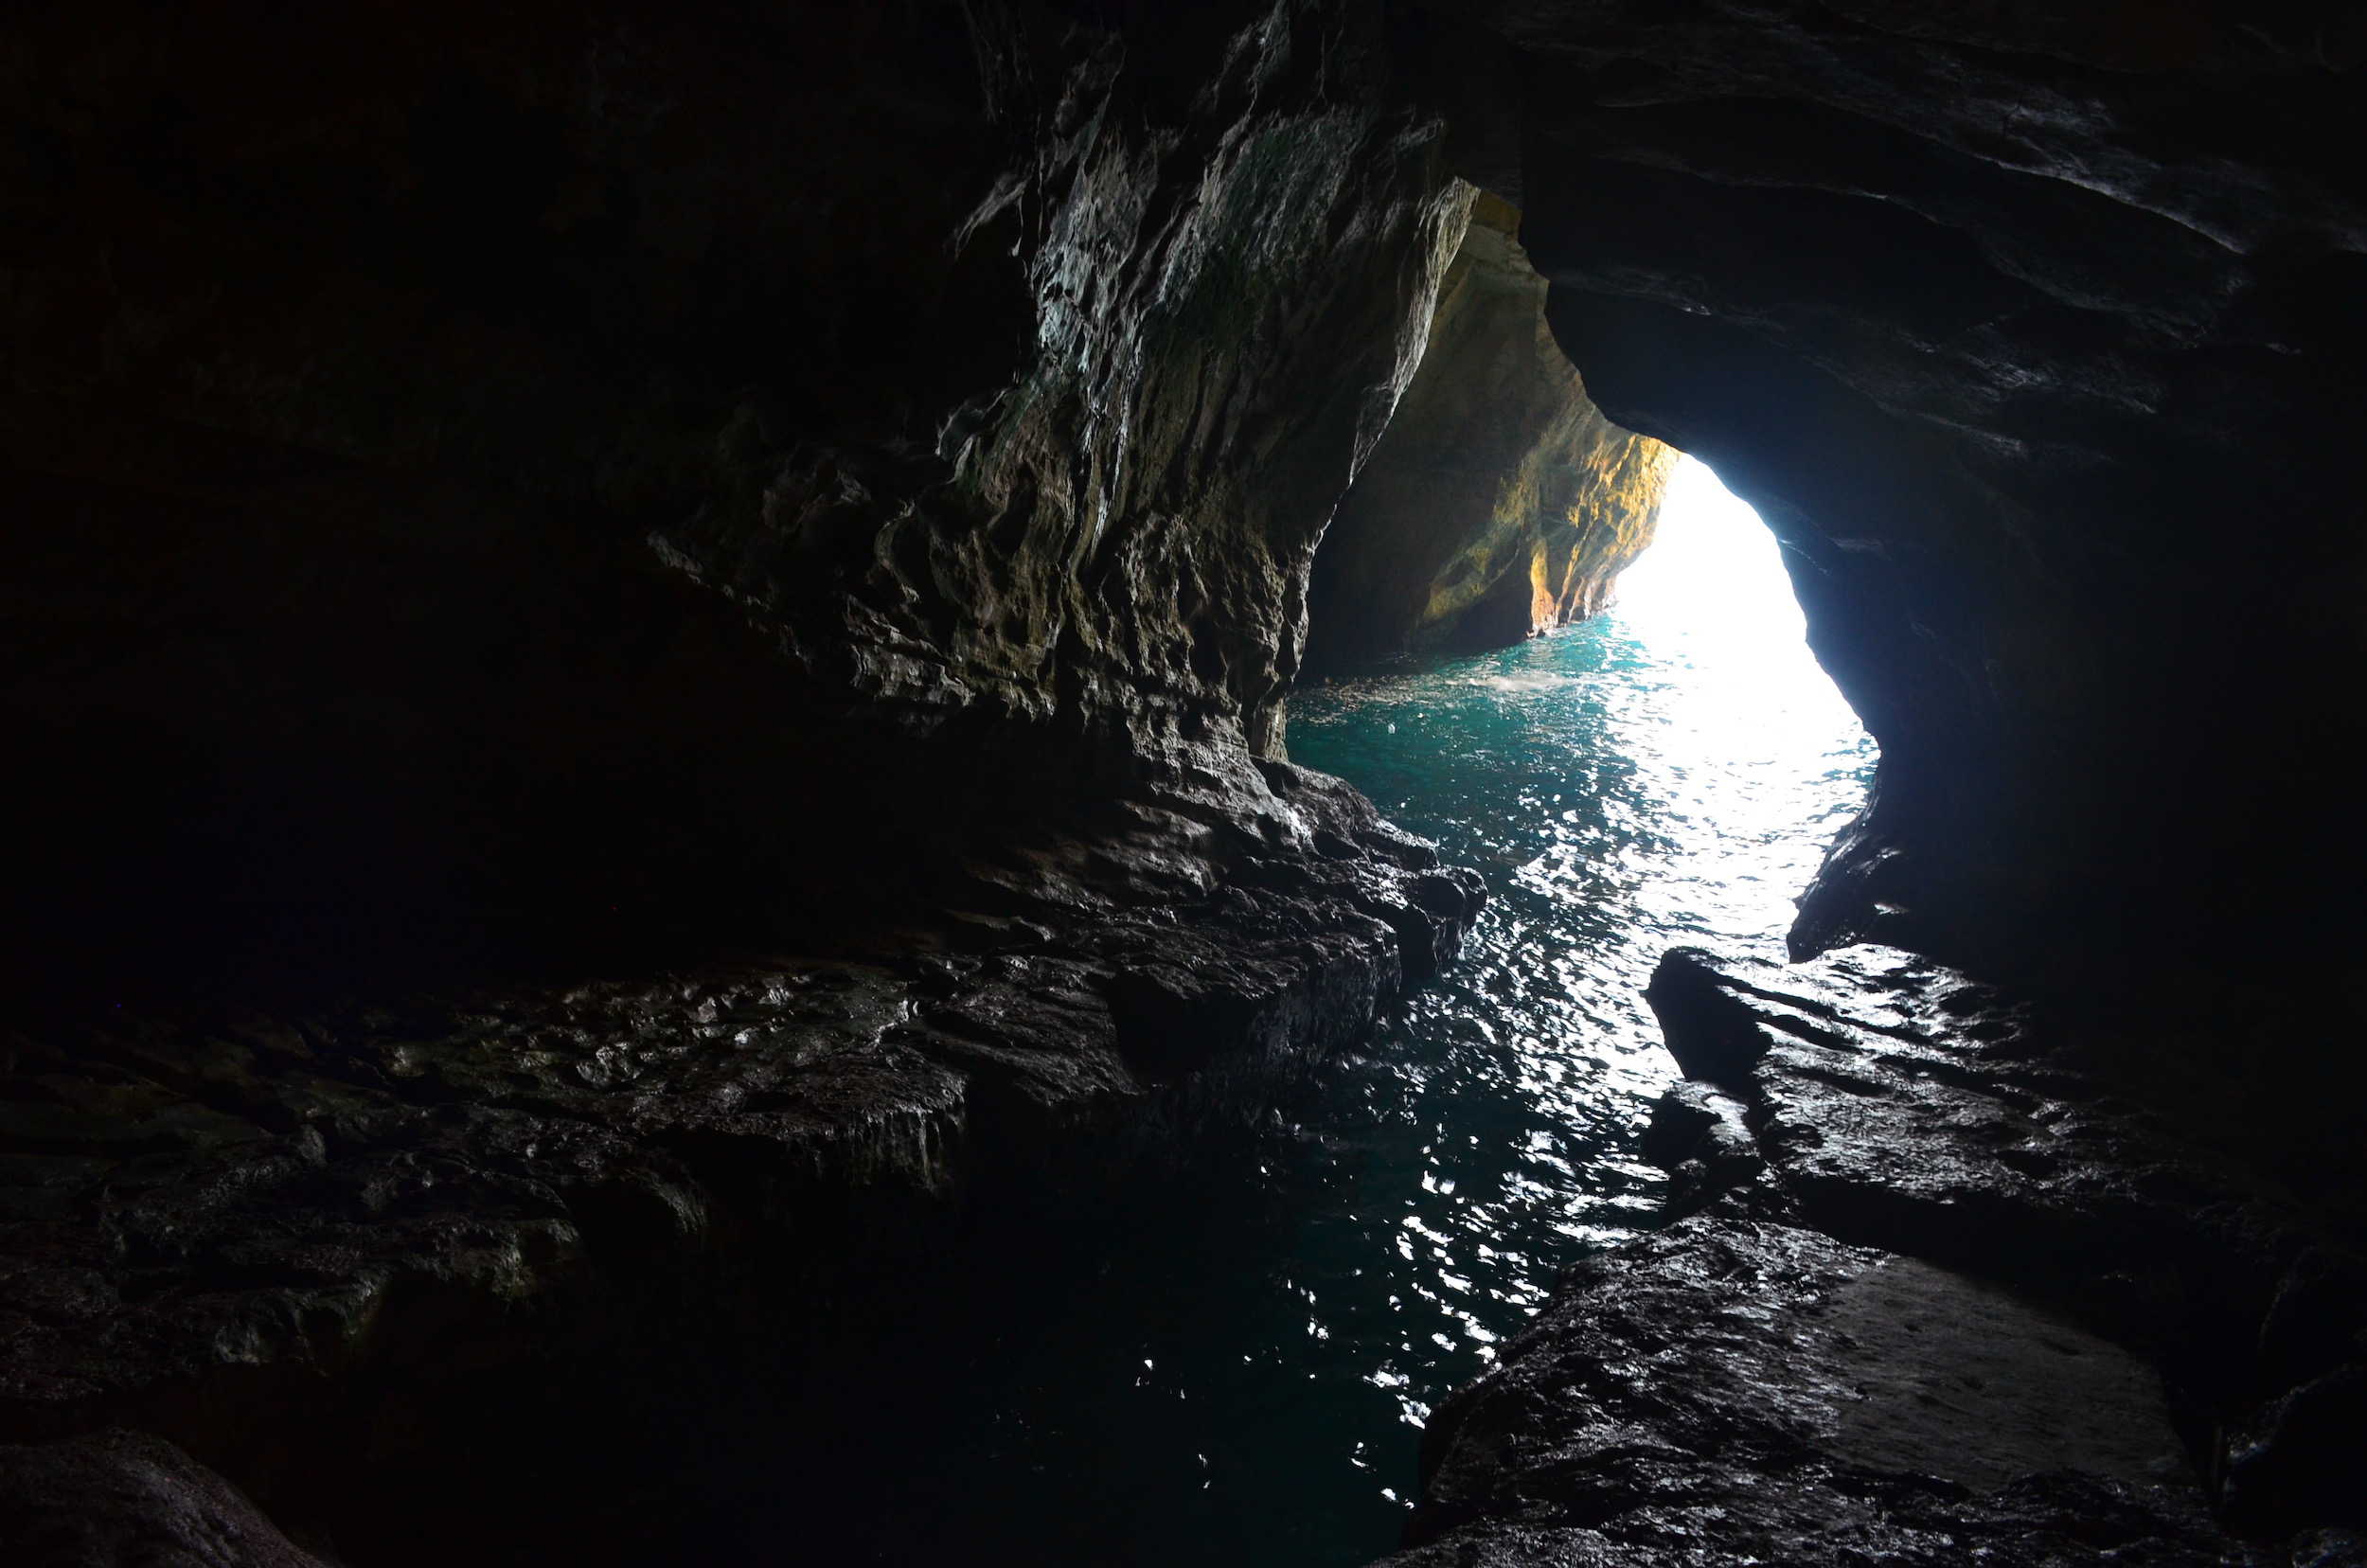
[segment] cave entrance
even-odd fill
[[[1877,747],[1807,646],[1806,623],[1775,537],[1749,506],[1727,490],[1707,464],[1687,456],[1672,471],[1651,545],[1622,576],[1596,634],[1620,650],[1611,668],[1632,673],[1644,700],[1631,719],[1607,729],[1600,743],[1635,762],[1650,781],[1643,787],[1673,857],[1638,893],[1659,927],[1777,957],[1768,941],[1785,930],[1825,843],[1859,807],[1870,783]]]
[[[1698,460],[1672,473],[1654,544],[1623,577],[1610,611],[1564,630],[1478,656],[1446,657],[1302,690],[1292,698],[1291,759],[1356,782],[1395,820],[1438,842],[1448,861],[1482,868],[1493,897],[1455,966],[1412,1000],[1370,1051],[1341,1065],[1306,1122],[1317,1183],[1292,1282],[1307,1327],[1298,1347],[1272,1350],[1310,1378],[1309,1409],[1291,1425],[1290,1473],[1344,1519],[1374,1518],[1408,1497],[1416,1435],[1434,1400],[1484,1369],[1497,1339],[1519,1330],[1575,1253],[1632,1237],[1659,1213],[1664,1178],[1635,1152],[1652,1103],[1675,1073],[1641,994],[1662,954],[1677,944],[1709,947],[1729,960],[1781,960],[1794,900],[1870,787],[1877,748],[1805,645],[1804,621],[1772,533]]]

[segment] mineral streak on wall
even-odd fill
[[[1598,613],[1608,601],[1611,580],[1648,545],[1675,451],[1612,424],[1595,406],[1543,319],[1547,287],[1518,242],[1518,209],[1484,192],[1440,293],[1425,357],[1388,430],[1331,524],[1310,584],[1309,665],[1337,669],[1418,648],[1500,646]]]

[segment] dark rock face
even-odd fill
[[[1332,520],[1310,579],[1308,668],[1338,670],[1427,647],[1497,647],[1595,614],[1608,602],[1612,579],[1648,545],[1674,452],[1612,425],[1595,408],[1543,321],[1546,288],[1517,243],[1518,213],[1499,198],[1482,194],[1440,292],[1420,367],[1379,443]]]
[[[834,1346],[890,1344],[985,1184],[1009,1194],[1150,1122],[1335,1047],[1451,955],[1484,892],[1345,787],[1278,759],[1314,542],[1409,380],[1470,201],[1380,19],[1297,3],[1114,23],[1028,5],[866,11],[626,3],[515,13],[371,7],[284,27],[266,14],[11,17],[8,170],[26,194],[5,255],[16,342],[0,436],[29,547],[10,562],[1,707],[31,838],[5,895],[14,1014],[3,1038],[0,1440],[60,1440],[117,1424],[163,1434],[275,1511],[372,1560],[526,1554],[514,1488],[524,1464],[596,1534],[600,1493],[669,1485],[591,1468],[618,1430],[701,1433],[703,1406],[826,1383]]]
[[[181,38],[96,13],[23,22],[11,146],[35,200],[9,256],[20,354],[2,428],[36,546],[12,563],[6,712],[42,841],[9,890],[12,950],[35,974],[80,957],[101,986],[165,954],[202,974],[283,949],[302,970],[341,949],[647,946],[653,935],[825,944],[949,903],[1000,918],[1035,893],[1139,900],[1205,893],[1226,853],[1288,840],[1290,818],[1250,758],[1272,747],[1315,539],[1409,378],[1470,196],[1446,170],[1441,123],[1397,88],[1385,33],[1311,7],[1207,13],[1123,36],[1022,7],[951,18],[627,4],[525,21],[367,7],[279,40],[303,73],[266,69],[237,40],[272,24],[223,13]],[[1129,841],[1107,865],[1060,864],[1057,839]]]
[[[1425,1440],[1426,1496],[1399,1562],[1680,1562],[1741,1552],[1788,1562],[2301,1561],[2357,1522],[2355,1396],[2359,1304],[2294,1306],[2342,1263],[2340,1203],[2265,1173],[2252,1129],[2216,1125],[2171,1095],[2122,1097],[2109,1050],[2078,1025],[2041,1015],[1919,960],[1854,948],[1807,971],[1745,971],[1682,949],[1665,959],[1648,993],[1688,1078],[1661,1105],[1646,1149],[1677,1176],[1668,1230],[1580,1265],[1497,1368],[1442,1406]],[[2277,1327],[2320,1309],[2325,1328],[2287,1338]],[[2255,1346],[2305,1343],[2310,1351],[2264,1356]]]
[[[1864,935],[1990,967],[2094,971],[2114,930],[2139,953],[2260,957],[2287,950],[2286,913],[2341,899],[2360,869],[2347,788],[2323,761],[2357,746],[2359,621],[2347,611],[2365,571],[2348,450],[2367,383],[2358,276],[2367,201],[2351,147],[2361,134],[2359,19],[2344,7],[1984,9],[1922,5],[1585,7],[1503,0],[1483,9],[1521,81],[1522,243],[1552,285],[1553,328],[1610,417],[1707,459],[1781,536],[1818,652],[1883,748],[1881,787],[1860,828],[1838,848],[1795,935],[1803,953]]]

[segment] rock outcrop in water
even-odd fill
[[[1595,407],[1543,321],[1546,287],[1517,242],[1518,213],[1501,199],[1482,193],[1441,290],[1422,363],[1381,440],[1341,506],[1315,558],[1309,598],[1309,668],[1348,669],[1412,650],[1496,648],[1598,613],[1608,601],[1612,579],[1647,546],[1675,452],[1612,425]]]
[[[2367,1312],[2315,1282],[2356,1275],[2356,1198],[2326,1186],[2350,1168],[2340,1114],[2297,1114],[2274,1132],[2219,1121],[2191,1083],[2127,1089],[2127,1041],[2096,1020],[2038,1013],[1905,955],[1854,948],[1803,972],[1725,964],[1682,949],[1664,961],[1648,993],[1687,1078],[1660,1103],[1645,1149],[1675,1177],[1667,1229],[1581,1264],[1495,1368],[1440,1408],[1426,1435],[1424,1501],[1396,1568],[1463,1562],[1672,1564],[1737,1552],[1788,1563],[2347,1562],[2360,1551],[2356,1431],[2331,1413],[2355,1411]]]

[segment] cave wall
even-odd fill
[[[1156,18],[1057,7],[645,6],[353,9],[294,20],[259,7],[151,19],[94,9],[9,20],[8,297],[14,351],[0,434],[25,546],[9,564],[5,690],[22,819],[43,824],[10,884],[9,950],[29,975],[222,974],[269,951],[305,971],[326,954],[712,942],[719,931],[824,945],[930,906],[1204,892],[1212,858],[1308,837],[1255,768],[1296,666],[1306,564],[1325,520],[1411,377],[1469,197],[1450,176],[1440,116],[1415,102],[1385,22],[1299,3]],[[1099,858],[1085,843],[1131,835],[1135,851]]]
[[[2360,174],[2344,152],[2359,134],[2359,20],[2341,7],[2056,8],[2043,12],[1895,5],[1573,9],[1515,3],[1486,9],[1520,89],[1525,246],[1552,285],[1553,328],[1611,417],[1706,458],[1782,538],[1817,651],[1883,747],[1876,804],[1827,866],[1795,936],[1804,951],[1863,934],[1986,965],[2065,972],[2142,953],[2255,966],[2326,929],[2298,912],[2327,906],[2359,869],[2339,756],[2356,742],[2362,559],[2345,437],[2361,412]]]
[[[1279,750],[1282,695],[1301,668],[1313,544],[1404,394],[1432,406],[1416,372],[1472,183],[1518,204],[1556,337],[1611,419],[1708,458],[1782,536],[1819,652],[1885,749],[1878,797],[1803,917],[1802,949],[1867,933],[1973,961],[2029,967],[2125,925],[2135,948],[2249,949],[2358,870],[2337,756],[2356,740],[2362,561],[2340,451],[2359,414],[2358,202],[2355,21],[2333,9],[1961,16],[1911,6],[1569,9],[1503,1],[1475,10],[982,7],[971,11],[634,6],[442,16],[372,6],[296,23],[241,11],[112,26],[102,11],[16,18],[8,92],[12,361],[3,432],[27,546],[9,565],[7,694],[27,844],[9,944],[35,971],[134,935],[151,954],[262,925],[315,946],[632,927],[892,924],[904,881],[939,901],[1070,900],[1111,877],[1143,898],[1206,884],[1208,857],[1294,836],[1249,757]],[[1520,618],[1491,496],[1467,579],[1391,602],[1390,617]],[[963,846],[1055,838],[1117,796],[1135,806],[1083,835],[1142,838],[1127,868],[1061,842],[970,873]],[[1371,477],[1330,536],[1342,583],[1390,552],[1352,545],[1371,498],[1439,479]],[[1596,578],[1539,583],[1532,551],[1528,624],[1584,603]]]
[[[1308,668],[1342,671],[1418,649],[1500,647],[1597,613],[1608,601],[1612,579],[1647,546],[1675,452],[1612,425],[1594,406],[1544,322],[1545,286],[1518,244],[1519,212],[1502,198],[1483,192],[1440,293],[1424,359],[1380,441],[1335,514],[1314,563],[1309,594]]]
[[[1803,914],[1803,949],[1866,934],[1988,967],[2086,974],[2139,959],[2201,985],[2195,955],[2355,964],[2339,913],[2358,866],[2344,759],[2358,744],[2363,557],[2342,445],[2361,414],[2358,24],[2333,9],[1483,4],[791,6],[596,7],[84,9],[10,15],[0,77],[13,223],[0,241],[11,350],[0,419],[13,521],[0,707],[13,747],[7,957],[76,1027],[26,1008],[0,1046],[9,1190],[5,1437],[44,1441],[120,1421],[171,1436],[283,1516],[382,1513],[526,1442],[556,1345],[590,1406],[632,1335],[733,1359],[751,1341],[804,1343],[779,1302],[861,1304],[845,1269],[924,1279],[947,1187],[1062,1149],[1235,1046],[1255,1064],[1338,1047],[1450,953],[1479,895],[1344,790],[1278,759],[1325,524],[1410,399],[1477,186],[1519,205],[1553,336],[1610,420],[1709,458],[1782,538],[1818,651],[1884,746],[1880,789]],[[738,943],[774,954],[736,972],[274,1015],[250,963],[283,948],[298,972],[542,946],[644,968]],[[413,1391],[464,1351],[514,1425]],[[235,1004],[197,1020],[117,1005],[146,988]],[[1507,350],[1523,378],[1544,365],[1528,282]]]
[[[941,1396],[977,1345],[976,1278],[1092,1236],[1124,1162],[1256,1107],[1449,959],[1486,892],[1349,789],[1275,756],[1314,543],[1412,376],[1472,197],[1392,19],[1339,6],[616,4],[584,8],[369,7],[294,19],[265,6],[9,15],[0,77],[14,224],[0,241],[12,352],[0,416],[15,552],[0,576],[0,698],[18,843],[0,910],[11,1008],[0,1030],[0,1523],[54,1524],[61,1474],[117,1498],[111,1539],[171,1541],[235,1486],[305,1542],[358,1562],[617,1554],[715,1521],[683,1456],[802,1417],[811,1454],[782,1464],[820,1517],[864,1450],[845,1437]],[[220,1552],[268,1534],[224,1515]]]

